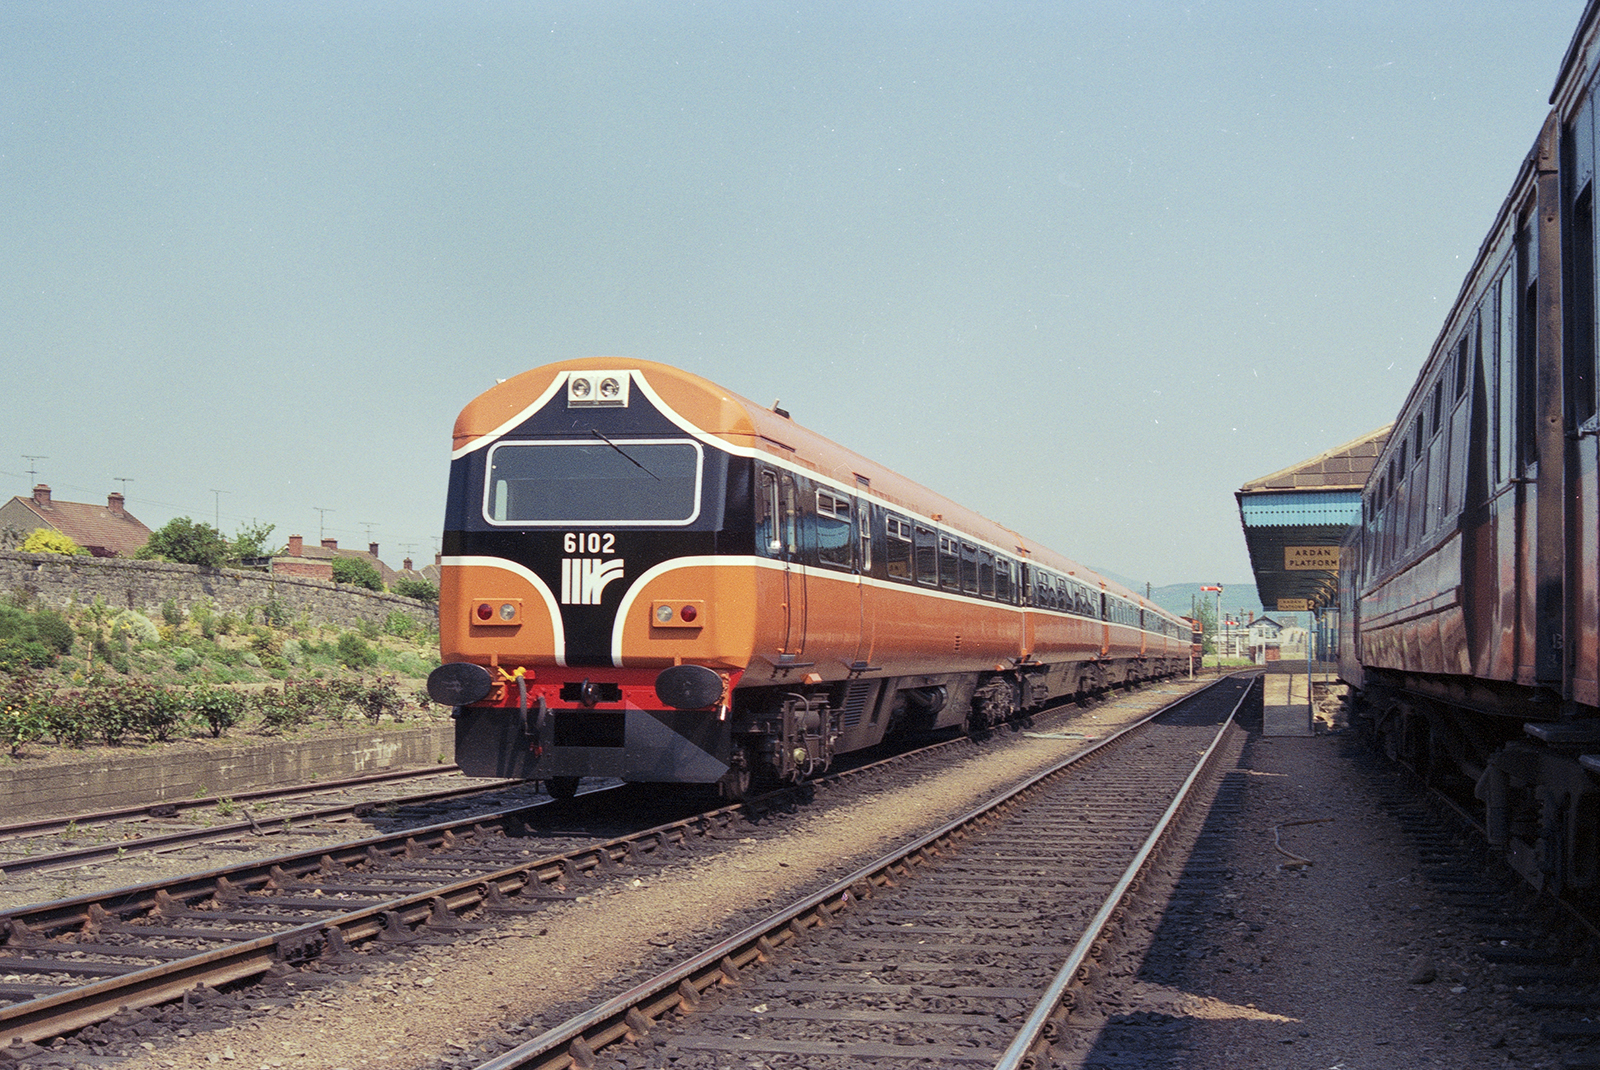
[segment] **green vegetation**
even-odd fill
[[[55,610],[35,607],[16,597],[0,604],[0,747],[16,758],[31,745],[63,746],[150,744],[198,736],[220,737],[233,730],[269,735],[315,726],[401,721],[444,712],[430,703],[420,685],[437,662],[437,637],[433,623],[393,612],[383,627],[369,623],[351,630],[291,620],[287,607],[276,603],[251,609],[244,618],[218,613],[203,599],[184,610],[170,600],[155,619],[133,610],[112,610],[102,601]]]
[[[216,528],[185,517],[177,517],[152,533],[147,542],[135,555],[139,559],[157,560],[215,568],[221,566],[228,556],[228,541]]]
[[[20,552],[37,553],[48,553],[66,555],[86,555],[89,551],[77,544],[70,536],[49,528],[39,528],[31,532],[21,543],[19,547]]]
[[[384,586],[381,575],[375,565],[365,557],[349,557],[341,556],[331,559],[332,576],[335,582],[364,588],[375,591],[384,591]]]
[[[418,579],[400,579],[393,585],[393,593],[400,596],[410,598],[432,604],[437,604],[439,597],[439,590],[435,584],[426,580]]]

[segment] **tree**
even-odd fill
[[[23,541],[20,547],[21,552],[34,553],[47,553],[65,555],[83,555],[89,552],[77,544],[70,536],[51,528],[38,528],[31,532]]]
[[[333,558],[331,565],[334,582],[348,584],[376,591],[385,590],[382,578],[375,565],[365,557],[342,556]]]
[[[232,564],[239,564],[246,560],[269,556],[268,540],[276,526],[272,524],[253,521],[241,527],[234,538],[228,545],[227,561]]]
[[[152,534],[146,544],[135,554],[137,558],[218,568],[228,557],[228,544],[226,538],[214,527],[196,522],[186,516],[174,519]]]
[[[1200,622],[1203,638],[1202,650],[1204,655],[1210,655],[1216,653],[1217,618],[1215,608],[1205,596],[1192,596],[1191,617]]]

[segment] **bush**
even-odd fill
[[[48,528],[39,528],[30,533],[23,541],[19,548],[21,552],[36,553],[47,553],[63,555],[85,555],[89,552],[64,533]]]
[[[62,615],[52,610],[42,610],[33,614],[33,621],[38,640],[59,654],[67,654],[71,652],[75,639],[72,627]]]
[[[336,583],[342,583],[377,591],[384,591],[381,574],[371,560],[365,557],[342,556],[331,559],[332,577]]]
[[[114,636],[125,637],[135,643],[142,645],[153,645],[161,641],[157,627],[151,620],[135,610],[128,609],[119,612],[112,622],[112,631]]]
[[[228,548],[227,540],[212,526],[198,523],[187,517],[179,517],[152,533],[145,546],[134,555],[141,559],[155,559],[214,568],[219,566],[226,560]]]
[[[59,654],[70,651],[73,639],[72,629],[59,614],[49,613],[34,614],[12,606],[0,604],[0,671],[13,673],[48,668],[54,664]]]
[[[393,585],[393,592],[398,595],[433,604],[437,604],[439,597],[439,591],[436,585],[426,580],[416,579],[400,579]]]
[[[31,676],[11,676],[0,681],[0,743],[5,745],[13,757],[18,756],[26,744],[45,737],[49,729],[46,698]]]
[[[247,707],[245,696],[239,692],[206,684],[189,690],[186,696],[186,705],[190,716],[206,725],[212,737],[217,738],[223,735],[225,731],[239,723]]]
[[[364,689],[358,700],[363,713],[370,722],[376,724],[387,713],[396,722],[403,720],[406,704],[395,679],[391,677],[381,677],[376,683]]]
[[[377,663],[377,653],[362,636],[354,632],[343,632],[337,640],[335,655],[339,661],[348,667],[357,670],[373,666]]]
[[[422,631],[422,625],[409,615],[400,611],[392,611],[387,617],[383,629],[384,633],[393,636],[404,639],[411,639]]]

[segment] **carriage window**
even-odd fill
[[[817,490],[816,495],[816,523],[818,559],[822,564],[849,569],[852,564],[850,509],[849,500],[825,490]]]
[[[1443,381],[1435,383],[1432,395],[1432,416],[1431,423],[1432,433],[1436,435],[1442,426]]]
[[[483,507],[485,519],[494,524],[530,524],[687,525],[700,514],[702,452],[699,443],[678,440],[618,439],[598,442],[501,442],[490,449]]]
[[[995,559],[992,552],[985,550],[978,552],[978,587],[981,597],[993,598],[995,594]]]
[[[978,554],[977,547],[971,544],[960,543],[960,588],[967,593],[978,593],[978,565],[977,560]]]
[[[932,529],[919,525],[915,527],[914,560],[916,578],[918,582],[936,587],[939,581],[937,548],[938,544],[936,534]]]
[[[960,589],[960,569],[959,548],[956,540],[941,534],[939,538],[939,566],[940,582],[943,587],[953,590]]]
[[[1014,601],[1012,575],[1013,577],[1013,563],[1007,560],[999,560],[996,565],[995,584],[995,595],[1000,601],[1009,603]]]
[[[911,566],[913,549],[911,527],[907,520],[889,514],[886,518],[886,541],[887,573],[892,578],[908,580],[912,578]]]

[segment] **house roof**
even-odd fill
[[[14,496],[0,510],[0,521],[20,529],[32,524],[30,530],[43,527],[61,532],[96,556],[131,556],[149,541],[151,530],[123,508],[124,496],[114,491],[103,505],[55,500],[47,484],[38,484],[31,497]]]

